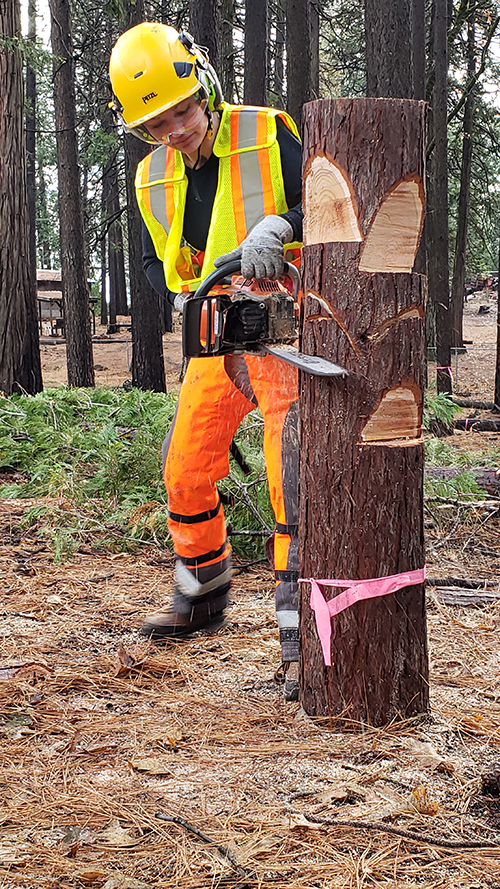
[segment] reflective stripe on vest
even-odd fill
[[[203,278],[213,270],[213,259],[237,247],[252,228],[267,215],[287,211],[279,148],[276,137],[276,116],[280,116],[291,130],[297,134],[295,125],[289,116],[275,109],[223,105],[223,112],[213,151],[219,158],[219,177],[202,269],[192,267],[190,247],[181,247],[187,183],[182,153],[162,145],[145,158],[137,168],[136,189],[140,210],[152,238],[157,255],[163,258],[167,287],[174,292],[195,290]]]

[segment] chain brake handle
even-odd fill
[[[204,279],[194,294],[186,300],[183,310],[183,323],[182,328],[184,357],[209,357],[227,353],[232,350],[223,345],[222,295],[209,296],[211,290],[225,278],[241,272],[241,259],[236,259],[228,262],[218,268]],[[284,273],[292,279],[292,297],[297,303],[300,286],[300,276],[298,271],[292,264],[285,261],[284,266]],[[203,320],[206,328],[202,340],[201,333]]]

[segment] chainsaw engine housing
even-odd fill
[[[232,279],[231,284],[214,287],[206,296],[195,295],[186,301],[183,311],[183,348],[185,357],[198,357],[257,351],[266,345],[291,343],[297,338],[297,325],[296,304],[294,298],[281,282],[264,279],[248,281],[240,276]]]

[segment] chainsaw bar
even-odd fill
[[[276,347],[263,345],[262,351],[275,357],[309,374],[322,377],[346,377],[350,371],[325,359],[318,356],[314,356],[303,353],[292,347]]]

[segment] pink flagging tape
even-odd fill
[[[426,574],[425,567],[391,576],[356,581],[344,579],[327,580],[307,579],[299,578],[299,582],[306,582],[311,584],[311,591],[310,604],[315,614],[316,625],[322,648],[324,661],[327,666],[331,666],[331,618],[343,611],[358,601],[390,594],[408,586],[416,585],[424,582]],[[347,587],[345,591],[327,602],[320,589],[319,584],[334,587]]]
[[[443,370],[448,372],[452,383],[454,383],[454,378],[452,370],[453,369],[449,366],[438,366],[437,365],[436,370]]]

